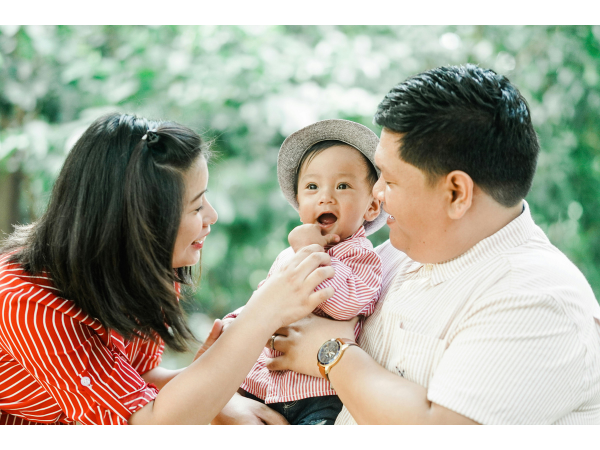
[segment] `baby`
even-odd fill
[[[296,227],[288,236],[290,247],[280,253],[269,271],[268,278],[301,248],[310,244],[323,242],[323,236],[335,235],[339,237],[338,243],[326,246],[325,250],[330,256],[335,275],[318,286],[316,290],[332,286],[336,293],[316,309],[314,314],[338,320],[348,320],[359,315],[359,321],[355,329],[355,339],[359,336],[363,320],[373,312],[380,294],[382,273],[381,262],[366,236],[383,226],[387,215],[382,213],[380,202],[372,196],[372,189],[379,176],[373,163],[378,137],[365,126],[345,120],[324,120],[304,128],[289,136],[281,146],[278,161],[278,175],[280,186],[286,198],[299,213],[303,225]],[[263,402],[281,414],[292,424],[333,424],[342,407],[341,402],[327,380],[289,371],[271,372],[266,367],[266,359],[281,355],[273,347],[274,335],[269,348],[265,348],[241,387],[248,397]],[[241,308],[224,317],[225,323],[239,314]]]

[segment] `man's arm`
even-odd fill
[[[388,371],[377,363],[366,353],[357,347],[349,347],[341,359],[330,371],[330,381],[344,404],[357,422],[361,424],[477,424],[471,419],[427,400],[427,389]],[[331,320],[312,315],[276,332],[281,335],[276,342],[276,349],[282,351],[285,355],[269,360],[267,367],[271,370],[292,370],[317,377],[321,376],[315,361],[317,352],[322,343],[333,336],[340,337],[353,338],[354,320],[346,322]]]
[[[341,359],[329,372],[330,381],[342,401],[358,424],[476,424],[478,423],[462,415],[427,400],[427,389],[390,372],[375,362],[368,354],[358,347],[352,346],[347,349]]]
[[[517,295],[509,295],[503,291],[478,300],[461,319],[460,326],[450,333],[445,350],[426,389],[381,367],[362,350],[351,347],[331,371],[332,385],[354,418],[362,423],[453,423],[464,420],[461,415],[482,423],[507,424],[552,424],[574,411],[589,398],[586,358],[589,352],[576,325],[570,315],[579,313],[571,304],[543,294],[527,292]],[[351,338],[351,323],[330,321],[316,317],[308,317],[283,330],[288,337],[276,339],[276,349],[285,352],[284,356],[272,359],[267,367],[272,370],[287,369],[318,376],[315,355],[321,343],[333,337]],[[399,343],[388,342],[387,351]],[[395,347],[402,354],[403,346]],[[440,405],[455,411],[443,410]],[[384,411],[384,418],[378,411]]]

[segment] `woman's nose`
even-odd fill
[[[218,214],[212,205],[205,198],[205,203],[206,213],[204,217],[207,224],[207,225],[211,225],[217,222],[218,218]]]

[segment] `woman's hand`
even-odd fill
[[[223,410],[252,367],[269,337],[274,331],[307,315],[319,304],[333,295],[333,288],[327,288],[314,292],[315,287],[334,274],[329,255],[324,252],[322,246],[314,245],[300,249],[280,271],[271,276],[254,294],[237,318],[231,322],[230,327],[221,335],[222,325],[219,320],[214,324],[209,337],[200,352],[200,356],[163,387],[154,401],[136,411],[129,419],[129,424],[188,424],[209,423]]]
[[[317,365],[317,353],[322,344],[329,339],[342,338],[354,339],[354,329],[358,319],[356,317],[348,321],[336,321],[312,314],[286,327],[278,329],[275,333],[274,349],[285,354],[267,360],[267,368],[272,371],[289,370],[317,377],[322,377]]]
[[[225,330],[231,323],[235,319],[231,318],[225,319],[216,319],[208,336],[205,341],[199,349],[194,357],[193,361],[197,360],[203,354],[211,347]]]
[[[223,330],[223,323],[220,319],[216,319],[205,341],[199,349],[196,354],[193,360],[194,361],[196,360],[210,348],[219,337]]]
[[[314,292],[315,288],[325,280],[334,276],[335,271],[331,266],[330,256],[325,252],[322,246],[314,244],[303,248],[294,255],[281,270],[274,273],[267,280],[253,295],[238,317],[239,318],[254,315],[253,320],[260,320],[266,328],[274,330],[291,323],[307,315],[323,302],[333,296],[334,290],[331,286]]]
[[[287,425],[289,424],[284,417],[264,404],[236,393],[211,423],[213,425]]]

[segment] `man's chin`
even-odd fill
[[[391,232],[390,231],[389,239],[392,246],[398,250],[399,250],[405,253],[409,250],[406,240],[398,236],[395,236],[395,233]]]

